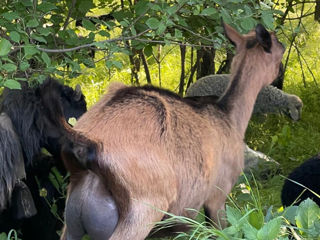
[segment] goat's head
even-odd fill
[[[60,153],[60,144],[57,139],[61,137],[61,133],[59,130],[58,122],[54,121],[52,118],[53,115],[64,117],[68,121],[70,117],[79,118],[87,110],[86,105],[85,97],[82,93],[79,85],[76,86],[75,90],[65,85],[61,85],[58,81],[48,78],[39,88],[38,94],[40,95],[44,109],[44,116],[43,120],[45,124],[46,130],[45,132],[46,136],[42,136],[46,139],[45,140],[44,146],[52,153],[53,152]],[[51,106],[53,107],[46,107]]]
[[[228,38],[236,47],[236,51],[237,53],[232,63],[232,68],[238,68],[241,63],[242,65],[243,58],[245,55],[249,55],[252,62],[252,68],[260,73],[263,81],[263,85],[267,85],[271,83],[278,75],[282,57],[285,49],[283,45],[278,40],[274,33],[269,33],[260,23],[256,26],[255,30],[250,31],[248,34],[244,35],[239,34],[237,31],[230,26],[226,24],[224,24],[225,33]],[[257,59],[257,62],[252,60]],[[260,62],[260,65],[255,64]],[[264,60],[258,60],[258,58],[262,59]]]
[[[77,85],[74,90],[68,86],[64,85],[62,88],[61,95],[61,99],[63,110],[64,115],[66,119],[67,120],[73,117],[77,119],[87,110],[85,98],[81,91],[80,85]]]

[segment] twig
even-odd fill
[[[305,17],[307,17],[314,14],[316,12],[312,12],[304,15],[299,16],[301,17],[287,18],[285,19],[287,20],[299,20]]]
[[[299,54],[306,65],[308,70],[312,76],[313,78],[314,83],[315,81],[316,86],[318,86],[318,84],[314,75],[307,62],[303,55],[300,51],[296,45],[295,43],[294,46],[298,54],[299,57]]]
[[[213,48],[213,46],[209,45],[191,44],[185,43],[175,41],[171,41],[170,44],[174,45],[192,47],[210,48]],[[137,39],[134,40],[138,41],[151,43],[155,43],[166,44],[168,43],[168,41],[158,40],[153,40],[137,38]]]
[[[293,44],[297,36],[297,35],[295,32],[290,43],[290,47],[288,53],[284,67],[284,75],[288,64],[288,62],[290,55]],[[297,27],[298,28],[300,27],[302,20],[302,18],[298,18],[299,20]],[[300,16],[304,15],[303,14],[304,8],[305,5],[303,3],[301,10],[301,14]],[[291,30],[292,33],[293,31],[292,24],[290,20],[289,19]]]
[[[71,16],[73,10],[75,6],[76,0],[72,0],[72,3],[70,8],[69,9],[68,14],[63,27],[63,30],[65,30],[69,23],[69,20]]]
[[[175,26],[178,28],[180,28],[186,31],[187,31],[192,34],[199,38],[201,38],[207,41],[214,43],[215,41],[211,39],[205,37],[186,28],[182,26],[178,25]]]
[[[120,37],[97,42],[92,43],[88,44],[81,45],[76,47],[64,49],[47,49],[39,47],[37,47],[37,49],[44,52],[53,53],[61,53],[75,51],[80,49],[89,47],[94,46],[98,43],[106,43],[123,41],[130,40],[134,39],[144,34],[150,30],[151,29],[148,29],[134,36],[126,37]]]

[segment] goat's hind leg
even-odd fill
[[[163,211],[167,211],[168,205],[166,201],[159,204],[159,201],[154,202],[150,203],[150,201],[136,200],[132,200],[130,208],[128,213],[124,219],[120,219],[116,228],[114,232],[110,238],[110,240],[142,240],[146,238],[149,234],[155,225],[155,223],[161,221],[164,215]]]

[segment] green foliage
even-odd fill
[[[65,78],[78,76],[85,68],[96,68],[96,60],[92,53],[102,52],[102,57],[99,61],[103,61],[107,69],[115,68],[122,69],[124,65],[122,61],[117,60],[118,54],[133,55],[139,50],[143,50],[155,53],[153,46],[185,43],[196,46],[213,46],[217,49],[226,46],[220,19],[235,26],[242,32],[249,32],[259,21],[272,29],[274,28],[274,18],[280,12],[273,10],[271,2],[265,3],[249,0],[225,1],[209,1],[205,0],[153,1],[142,0],[132,5],[131,1],[125,1],[122,5],[119,1],[87,0],[71,1],[63,0],[55,1],[51,0],[37,1],[25,0],[23,1],[11,1],[0,3],[0,22],[1,26],[0,39],[0,87],[18,88],[18,76],[41,82],[46,75],[55,74]]]
[[[1,233],[0,236],[0,240],[20,240],[22,239],[18,238],[18,235],[16,231],[14,230],[10,230],[12,231],[9,231],[8,235],[5,233]]]
[[[164,228],[176,223],[183,223],[189,225],[192,230],[187,233],[182,233],[173,239],[197,239],[202,240],[211,238],[231,240],[232,239],[260,240],[289,239],[289,235],[297,239],[319,239],[320,233],[320,207],[310,199],[305,200],[298,206],[291,206],[281,211],[273,212],[270,206],[266,211],[260,206],[261,200],[258,191],[254,190],[246,179],[245,181],[246,189],[252,189],[249,192],[249,197],[244,205],[238,206],[237,202],[230,200],[226,207],[226,219],[230,225],[226,228],[221,230],[213,225],[209,225],[203,222],[169,214],[169,218],[157,224]]]

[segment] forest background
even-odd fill
[[[320,151],[320,106],[319,75],[320,1],[280,0],[267,0],[263,1],[249,0],[158,0],[152,1],[138,0],[5,0],[0,2],[0,87],[20,88],[19,81],[28,81],[30,85],[41,83],[47,76],[51,75],[72,86],[80,83],[89,107],[94,104],[112,81],[120,81],[130,85],[139,85],[150,84],[167,88],[183,96],[187,88],[200,77],[212,74],[228,73],[234,50],[223,34],[221,20],[233,26],[241,33],[245,33],[254,28],[257,23],[261,23],[270,30],[276,31],[279,38],[287,47],[283,62],[285,70],[284,81],[284,91],[298,95],[304,103],[301,121],[293,122],[285,116],[273,115],[254,117],[250,122],[245,140],[250,147],[268,155],[280,163],[280,167],[276,167],[266,174],[255,174],[257,182],[250,180],[236,186],[231,196],[239,206],[245,206],[248,199],[252,199],[252,192],[259,196],[260,204],[258,208],[264,219],[270,206],[281,212],[280,194],[284,179],[292,169]],[[319,212],[317,218],[320,223]]]

